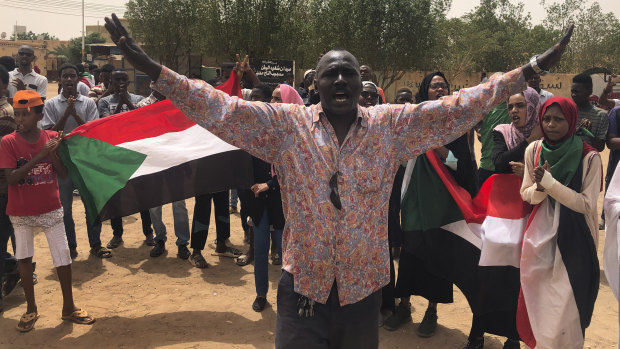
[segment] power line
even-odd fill
[[[78,7],[81,8],[81,1],[63,0],[39,0],[38,5],[42,4],[45,5],[57,6],[74,8]],[[85,8],[89,8],[95,10],[106,11],[116,11],[120,10],[124,11],[125,7],[121,6],[108,5],[93,3],[85,2],[84,4]]]
[[[0,2],[0,6],[5,7],[23,10],[31,11],[42,12],[61,15],[72,16],[76,16],[81,17],[81,14],[76,14],[61,12],[57,12],[48,10],[29,8],[25,8],[20,6],[16,6],[8,4],[9,3]],[[96,18],[101,19],[103,16],[86,15],[85,17],[92,18]]]

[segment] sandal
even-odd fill
[[[239,250],[235,248],[227,246],[226,245],[226,250],[221,252],[217,251],[217,248],[214,252],[213,251],[211,255],[224,257],[235,258],[241,256],[243,253]]]
[[[64,315],[60,318],[63,320],[69,321],[78,324],[91,324],[95,322],[95,318],[87,313],[87,312],[81,309],[79,309],[74,311],[69,315]]]
[[[197,268],[202,269],[208,268],[208,264],[204,258],[201,254],[193,254],[189,257],[189,261],[193,266]]]
[[[17,330],[21,332],[27,332],[31,331],[34,327],[35,324],[39,317],[38,313],[36,312],[32,312],[34,313],[24,313],[20,319],[20,320],[17,326]]]
[[[105,247],[101,246],[100,246],[96,248],[91,248],[90,253],[95,256],[99,258],[108,258],[112,257],[112,251],[111,251]]]
[[[253,254],[251,254],[247,253],[249,254],[244,254],[238,257],[236,261],[236,264],[239,266],[245,266],[252,263],[254,261],[254,257]]]

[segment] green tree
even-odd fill
[[[127,4],[127,9],[125,16],[129,19],[130,27],[133,35],[144,44],[145,49],[150,55],[159,58],[160,62],[167,65],[173,69],[179,69],[179,57],[203,52],[203,42],[208,41],[207,34],[204,30],[203,24],[209,14],[207,6],[207,0],[130,0]]]
[[[586,2],[575,0],[566,0],[562,3],[556,3],[546,6],[547,16],[545,23],[547,28],[558,31],[565,27],[571,22],[575,22],[575,30],[570,44],[558,70],[568,72],[580,72],[593,67],[604,67],[616,71],[620,70],[620,48],[618,44],[620,40],[620,22],[613,13],[604,13],[598,2],[594,2],[588,6]]]
[[[17,36],[17,40],[39,40],[39,36],[40,37],[44,40],[59,40],[56,36],[50,35],[50,34],[46,32],[38,34],[35,33],[31,31],[30,31],[26,33],[18,33]],[[10,40],[15,40],[15,34],[11,34]]]
[[[81,48],[82,48],[82,37],[77,37],[69,40],[69,44],[62,44],[55,50],[49,52],[59,56],[63,56],[67,57],[68,62],[76,64],[82,62]],[[85,36],[84,41],[86,45],[106,42],[106,39],[98,33],[92,33]],[[90,47],[85,45],[85,53],[90,53]]]

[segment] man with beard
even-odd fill
[[[390,275],[387,233],[388,202],[396,170],[402,161],[452,141],[473,127],[485,113],[515,93],[526,90],[526,79],[536,72],[556,65],[565,49],[575,26],[570,27],[560,42],[532,62],[506,74],[493,77],[485,84],[461,90],[457,94],[421,104],[389,105],[359,108],[358,101],[362,88],[359,63],[352,54],[342,49],[329,51],[318,61],[315,84],[321,96],[321,104],[309,107],[289,104],[251,102],[228,96],[202,81],[188,79],[159,64],[149,57],[129,35],[116,15],[106,19],[106,28],[131,65],[150,76],[155,89],[165,95],[188,117],[220,138],[275,166],[280,180],[286,224],[283,239],[283,272],[279,280],[275,347],[294,348],[302,344],[307,348],[378,348],[378,321],[382,287],[389,282]]]
[[[63,131],[66,135],[82,124],[98,119],[99,117],[95,101],[77,92],[77,88],[79,79],[77,67],[71,64],[64,64],[59,69],[59,75],[62,93],[46,102],[43,111],[44,116],[41,122],[42,129],[50,129],[54,131]],[[72,214],[73,192],[75,188],[70,176],[64,178],[58,177],[58,183],[61,203],[63,208],[63,219],[71,257],[73,260],[78,256],[75,226]],[[91,224],[88,218],[92,214],[85,205],[87,232],[91,248],[97,249],[101,247],[101,222],[97,221]]]
[[[16,60],[17,68],[9,73],[10,77],[10,82],[8,88],[10,102],[12,105],[12,99],[16,92],[20,90],[34,90],[45,100],[47,88],[47,78],[36,73],[32,68],[32,64],[36,57],[31,46],[27,45],[23,45],[18,50],[18,55]]]

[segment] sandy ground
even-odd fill
[[[22,289],[18,288],[4,300],[5,310],[0,316],[0,348],[113,348],[272,348],[274,344],[276,287],[280,272],[278,267],[270,265],[270,292],[267,297],[270,304],[261,314],[250,309],[255,296],[253,266],[237,267],[233,259],[211,256],[215,233],[213,224],[204,255],[210,265],[208,269],[201,270],[194,268],[186,261],[176,258],[175,238],[169,231],[168,254],[157,258],[149,257],[150,247],[144,246],[139,214],[124,218],[125,228],[124,245],[116,249],[112,258],[104,260],[90,256],[81,200],[77,196],[73,207],[77,233],[79,255],[73,264],[74,291],[76,303],[97,317],[97,322],[91,326],[75,325],[61,321],[61,292],[44,235],[40,233],[35,237],[38,283],[35,288],[40,317],[33,332],[21,334],[14,329],[26,308]],[[415,333],[426,306],[425,301],[418,297],[411,298],[414,307],[413,322],[393,333],[380,328],[380,348],[462,348],[466,341],[471,319],[471,313],[463,295],[455,287],[455,303],[439,306],[439,326],[435,336],[429,339],[421,339]],[[618,324],[618,305],[601,270],[601,286],[592,322],[586,333],[586,348],[616,348]],[[234,214],[231,218],[231,242],[236,247],[246,251],[239,216]],[[485,348],[498,349],[502,347],[503,338],[487,335]],[[164,208],[164,222],[172,230],[172,210],[167,204]],[[113,236],[107,221],[102,230],[102,240],[104,244]],[[187,201],[190,219],[193,213],[193,198]],[[602,257],[604,234],[602,230],[598,255]],[[49,96],[55,95],[55,84],[50,86]]]

